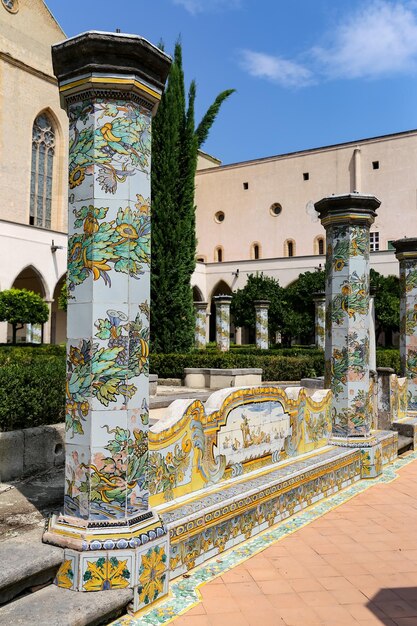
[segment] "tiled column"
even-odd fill
[[[376,333],[375,310],[375,294],[373,288],[370,292],[369,307],[370,333],[370,339],[369,362],[370,370],[376,372]]]
[[[370,435],[372,416],[369,398],[370,383],[369,370],[369,231],[380,203],[376,197],[356,194],[326,197],[315,205],[327,234],[326,285],[326,332],[325,355],[326,361],[325,386],[330,387],[333,393],[332,407],[333,419],[333,442],[342,445],[367,447],[369,477],[376,475],[381,471],[381,447]]]
[[[230,347],[230,308],[232,296],[221,295],[214,297],[216,312],[216,340],[217,348],[221,351],[228,351]]]
[[[196,315],[195,338],[195,348],[199,350],[205,350],[207,341],[206,338],[206,331],[207,309],[207,302],[194,302],[195,311]]]
[[[401,288],[400,311],[400,350],[402,369],[402,375],[406,377],[408,382],[408,410],[413,411],[417,411],[417,238],[406,238],[393,242],[396,252],[396,256],[399,261],[400,269],[400,284]]]
[[[256,317],[256,348],[263,350],[268,350],[269,346],[268,312],[270,303],[270,301],[266,300],[258,300],[254,302]]]
[[[324,350],[325,348],[325,313],[326,309],[325,300],[325,293],[314,293],[313,297],[315,308],[315,343],[317,348]]]
[[[65,501],[63,514],[54,517],[44,540],[66,547],[64,563],[57,575],[58,586],[81,591],[91,591],[130,587],[134,589],[134,609],[151,603],[167,592],[168,538],[158,516],[149,508],[147,478],[148,457],[150,250],[150,199],[151,119],[161,95],[170,65],[169,57],[141,37],[89,32],[53,46],[53,63],[61,94],[61,103],[69,115],[69,179],[68,310]]]

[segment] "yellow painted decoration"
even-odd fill
[[[56,582],[59,587],[67,589],[72,589],[74,580],[74,575],[72,569],[72,560],[65,560],[63,564],[59,568],[56,578]]]
[[[129,569],[127,567],[127,560],[120,560],[115,557],[106,558],[102,556],[96,560],[87,562],[87,568],[84,574],[83,581],[83,586],[86,591],[101,591],[111,589],[120,589],[128,587],[131,576]]]
[[[151,548],[147,553],[142,556],[142,563],[139,572],[139,600],[146,605],[155,601],[163,592],[167,569],[167,556],[163,546],[156,546],[155,548]]]

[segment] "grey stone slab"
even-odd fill
[[[10,601],[18,595],[34,586],[41,585],[52,581],[60,565],[63,561],[63,550],[58,547],[42,544],[42,530],[40,529],[11,540],[0,543],[0,562],[2,566],[0,570],[0,605]]]
[[[129,589],[123,590],[112,590],[86,593],[67,590],[51,585],[32,594],[21,598],[12,603],[0,608],[0,626],[97,626],[106,624],[126,612],[126,608],[133,596],[133,591]]]
[[[0,482],[7,482],[15,479],[23,475],[24,441],[23,430],[18,431],[4,432],[0,434]]]

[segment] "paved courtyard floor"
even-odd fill
[[[178,579],[172,583],[171,597],[143,616],[136,618],[122,618],[115,624],[136,626],[164,624],[175,626],[336,626],[341,624],[417,626],[417,453],[410,453],[385,470],[383,476],[374,481],[363,481],[262,534],[192,571],[190,576]]]

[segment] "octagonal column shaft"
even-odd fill
[[[375,197],[354,194],[324,198],[315,205],[327,235],[326,280],[326,331],[325,354],[326,361],[325,386],[330,387],[333,393],[333,435],[344,437],[369,437],[372,418],[369,406],[369,229],[374,220],[380,202]]]
[[[325,348],[325,312],[326,308],[325,301],[325,293],[317,293],[313,295],[313,299],[315,307],[315,343],[317,348],[324,350]]]
[[[196,316],[195,337],[195,348],[199,350],[205,350],[207,342],[206,335],[207,306],[209,304],[206,302],[199,302],[195,301],[194,304]]]
[[[400,285],[401,289],[400,304],[400,348],[402,375],[406,377],[408,382],[408,410],[417,411],[417,238],[406,238],[393,242],[396,252],[396,256],[399,261],[400,271]]]
[[[159,518],[149,507],[148,471],[150,266],[150,203],[151,119],[161,95],[170,67],[170,58],[143,38],[130,35],[88,32],[53,46],[53,63],[59,86],[62,104],[69,116],[68,321],[66,403],[66,469],[64,513],[52,518],[44,539],[67,548],[64,562],[57,575],[57,585],[73,590],[92,591],[131,587],[134,591],[133,607],[137,609],[167,592],[168,536]],[[161,561],[159,569],[148,564]]]
[[[228,351],[230,348],[230,308],[232,296],[220,295],[214,297],[216,312],[216,340],[217,348],[221,351]]]
[[[256,337],[256,348],[263,350],[268,350],[269,346],[269,338],[268,315],[269,308],[270,304],[270,300],[258,300],[254,302],[256,317],[256,327],[255,331]]]

